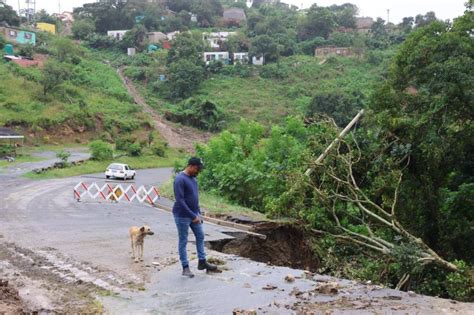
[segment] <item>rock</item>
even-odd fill
[[[246,310],[235,308],[232,313],[234,315],[257,315],[257,314],[256,310],[252,309]]]
[[[319,285],[316,289],[319,293],[324,294],[337,294],[338,292],[338,290],[339,284],[335,282],[330,282],[328,283]]]
[[[285,277],[285,281],[289,282],[290,283],[294,282],[295,281],[295,277],[291,274],[289,274]]]
[[[264,290],[273,290],[277,288],[277,286],[272,285],[268,284],[263,287],[261,288]]]

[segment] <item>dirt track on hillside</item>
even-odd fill
[[[155,123],[155,127],[162,136],[168,143],[170,147],[183,149],[189,152],[194,152],[194,147],[196,143],[206,143],[213,134],[205,132],[189,127],[176,125],[166,120],[155,112],[145,101],[135,87],[131,80],[126,77],[123,72],[123,68],[119,68],[117,71],[130,96],[132,96],[136,104],[142,107],[144,112],[149,113]]]

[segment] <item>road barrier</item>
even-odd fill
[[[123,201],[132,202],[135,200],[141,203],[146,202],[153,205],[160,197],[158,188],[154,186],[147,187],[143,185],[138,187],[132,184],[116,184],[106,183],[100,187],[97,183],[90,183],[80,182],[73,188],[74,199],[81,202],[81,199],[88,197],[92,199],[109,200],[115,202]]]

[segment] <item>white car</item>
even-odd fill
[[[110,177],[121,178],[125,180],[128,179],[134,179],[136,174],[136,171],[130,168],[127,164],[117,163],[111,163],[107,168],[105,172],[105,175],[108,180]]]

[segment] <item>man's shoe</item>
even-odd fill
[[[205,260],[199,260],[198,266],[198,270],[202,270],[206,269],[208,271],[215,271],[217,270],[217,266],[209,263]]]
[[[183,268],[183,270],[182,275],[185,276],[190,277],[188,278],[193,278],[194,276],[194,275],[191,271],[189,267],[187,267]]]

